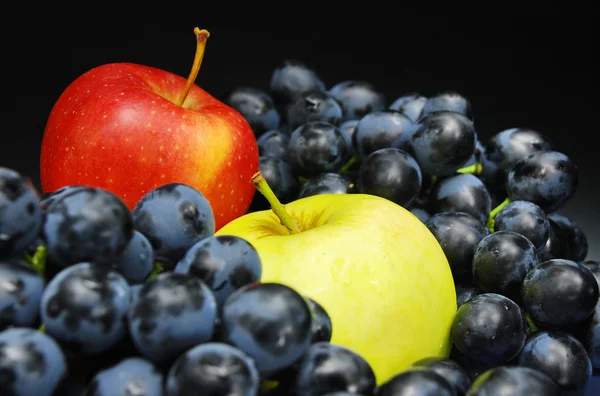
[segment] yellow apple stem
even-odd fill
[[[483,167],[481,163],[476,163],[469,166],[461,168],[456,171],[458,173],[464,174],[468,174],[481,175],[482,171],[483,171]]]
[[[490,212],[486,225],[491,232],[494,232],[495,220],[496,215],[505,207],[511,202],[510,198],[506,198],[506,199]]]
[[[278,199],[261,172],[259,171],[251,177],[251,182],[255,187],[267,200],[271,206],[271,208],[274,213],[279,219],[282,225],[284,225],[289,230],[291,234],[298,234],[300,231],[294,220],[285,209],[285,207]]]
[[[182,106],[191,88],[195,81],[199,71],[204,56],[206,44],[207,39],[210,35],[207,30],[201,30],[195,26],[194,31],[197,40],[196,51],[191,71],[188,77],[185,88],[181,93],[176,103],[177,105]]]

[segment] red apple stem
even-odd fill
[[[283,225],[288,229],[291,234],[296,234],[300,233],[299,227],[294,220],[286,210],[284,205],[278,199],[261,172],[256,172],[250,180],[255,187],[267,200],[271,206],[271,208],[274,213],[279,219],[282,225]]]
[[[208,31],[203,29],[201,31],[198,27],[194,27],[194,32],[196,36],[197,41],[196,46],[196,50],[192,68],[183,91],[181,93],[176,103],[177,105],[182,106],[190,90],[196,79],[201,66],[205,51],[206,43],[207,40],[210,35]]]

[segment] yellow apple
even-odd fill
[[[274,201],[272,194],[268,197],[273,209],[245,214],[221,228],[216,235],[235,235],[246,239],[257,249],[263,264],[261,281],[283,283],[321,304],[331,317],[333,326],[332,342],[351,348],[365,358],[373,367],[379,385],[420,359],[433,356],[448,357],[451,348],[450,329],[457,308],[454,282],[448,261],[437,241],[422,222],[408,210],[386,199],[367,194],[322,194],[299,199],[284,206]]]

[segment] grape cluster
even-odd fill
[[[418,370],[400,374],[378,390],[379,395],[403,395],[418,384],[423,394],[535,394],[545,395],[582,392],[588,385],[595,369],[600,369],[600,313],[599,296],[600,262],[588,259],[588,242],[581,226],[560,212],[574,195],[578,184],[578,169],[573,159],[554,145],[550,138],[539,131],[524,127],[505,129],[484,140],[478,132],[470,99],[455,91],[444,91],[428,96],[410,91],[390,101],[373,84],[359,80],[342,81],[328,87],[314,69],[298,61],[285,61],[274,71],[268,88],[255,87],[255,100],[266,97],[265,106],[279,114],[278,122],[267,128],[254,128],[260,152],[260,169],[282,203],[317,194],[372,194],[388,199],[409,210],[426,225],[439,242],[449,262],[456,286],[458,309],[451,333],[453,347],[450,359],[434,362],[447,368],[438,372],[447,382],[428,371]],[[235,103],[228,102],[249,120],[261,115]],[[258,194],[249,211],[268,209],[268,202]]]
[[[600,362],[600,261],[589,261],[587,239],[581,227],[559,212],[577,190],[577,165],[540,133],[524,127],[502,131],[486,142],[479,141],[470,101],[454,91],[428,96],[410,92],[388,104],[383,94],[366,81],[344,81],[328,88],[315,71],[297,61],[287,61],[273,71],[269,88],[240,87],[223,99],[250,121],[260,149],[260,169],[278,199],[284,203],[316,194],[371,194],[386,198],[411,211],[435,236],[448,259],[456,285],[458,310],[451,330],[452,352],[448,358],[427,357],[379,385],[368,362],[353,350],[331,342],[333,324],[323,306],[286,284],[261,282],[262,261],[254,246],[240,237],[215,234],[214,212],[202,192],[182,183],[167,183],[146,193],[131,211],[112,192],[91,186],[73,185],[42,195],[17,170],[0,168],[0,395],[70,396],[162,395],[269,396],[526,395],[558,395],[584,392]],[[249,211],[268,209],[268,202],[258,193]]]

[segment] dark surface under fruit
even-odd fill
[[[254,248],[241,238],[215,237],[213,212],[201,192],[181,184],[168,184],[148,192],[130,213],[110,192],[73,185],[41,197],[17,170],[0,168],[0,395],[97,396],[125,394],[186,395],[204,390],[212,395],[351,395],[374,396],[411,394],[416,388],[424,395],[506,394],[549,395],[573,393],[599,395],[600,347],[599,263],[588,256],[589,242],[577,219],[562,214],[579,186],[577,159],[568,156],[545,135],[526,126],[501,131],[485,142],[479,139],[473,103],[455,90],[428,96],[412,91],[396,98],[387,97],[367,80],[325,81],[316,70],[291,59],[272,70],[270,84],[262,87],[238,87],[225,98],[251,123],[261,152],[260,169],[282,204],[310,195],[368,193],[387,198],[411,211],[434,234],[448,259],[456,285],[458,310],[451,330],[452,352],[448,358],[427,357],[377,387],[374,371],[360,354],[330,342],[334,326],[324,308],[286,285],[260,282],[262,263]],[[258,192],[249,211],[268,209],[268,203]]]

